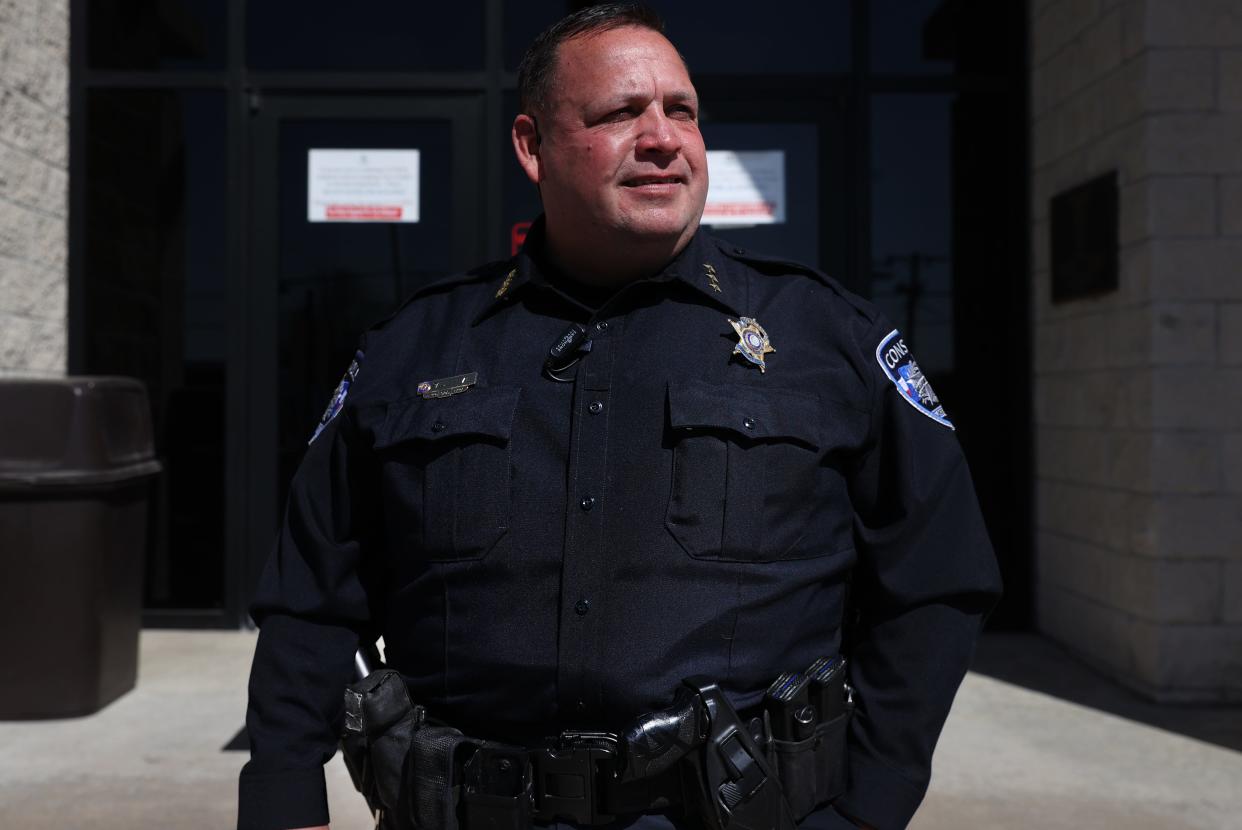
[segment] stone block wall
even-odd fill
[[[66,372],[68,164],[68,60],[69,17],[66,0],[0,0],[0,375],[57,375]]]
[[[1039,628],[1127,684],[1158,700],[1242,700],[1242,4],[1233,0],[1031,0],[1032,268],[1037,499],[1037,606]],[[1049,202],[1053,195],[1108,171],[1117,171],[1119,186],[1120,289],[1106,297],[1051,304]]]

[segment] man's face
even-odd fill
[[[563,239],[572,235],[609,242],[674,240],[683,245],[697,229],[706,198],[708,182],[705,147],[698,126],[698,99],[684,64],[672,45],[661,35],[645,28],[625,27],[571,39],[559,47],[547,112],[537,115],[540,140],[533,178],[539,185],[550,232]]]

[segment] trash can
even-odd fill
[[[49,380],[0,379],[0,679],[0,719],[68,717],[93,713],[133,688],[136,681],[150,481],[161,469],[154,456],[150,411],[144,385],[135,379],[115,377],[69,377]]]

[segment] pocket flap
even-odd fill
[[[823,416],[819,400],[803,393],[777,388],[765,389],[732,385],[721,386],[698,380],[669,381],[668,388],[669,424],[675,430],[693,430],[700,429],[725,430],[749,440],[792,440],[818,450],[822,442],[820,426]]]
[[[375,448],[380,449],[409,441],[432,441],[468,435],[480,435],[505,441],[509,440],[521,388],[516,386],[475,387],[463,393],[443,398],[426,399],[418,397],[390,403],[387,408],[384,421],[377,434]]]

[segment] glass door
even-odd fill
[[[264,99],[254,118],[251,179],[254,188],[249,289],[249,481],[252,492],[248,501],[250,538],[247,596],[270,548],[290,479],[333,390],[351,360],[360,334],[395,310],[418,287],[484,259],[480,170],[482,110],[477,99],[370,95],[345,98],[288,96]]]

